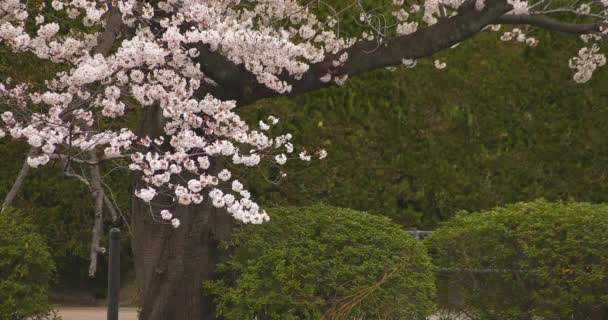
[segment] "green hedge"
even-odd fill
[[[452,269],[440,272],[439,283],[441,304],[448,309],[466,311],[475,319],[519,320],[542,319],[550,320],[557,319],[608,319],[608,205],[597,205],[585,203],[553,203],[539,200],[528,203],[519,203],[478,213],[461,212],[425,239],[435,263],[439,266]],[[496,271],[491,273],[479,273],[489,269]]]
[[[33,319],[34,317],[48,314],[51,308],[48,289],[55,267],[47,246],[31,222],[18,211],[10,209],[0,213],[0,319],[9,320]]]
[[[219,315],[227,319],[378,319],[422,319],[433,311],[435,290],[432,265],[423,245],[415,240],[387,218],[372,215],[348,209],[323,206],[282,208],[271,210],[271,222],[260,226],[245,226],[237,231],[232,242],[225,244],[231,255],[219,265],[219,279],[207,286],[208,293],[215,295]]]
[[[608,186],[601,177],[605,175],[608,150],[605,135],[608,124],[608,108],[603,107],[608,100],[608,69],[599,69],[590,82],[582,85],[574,83],[566,61],[579,50],[580,42],[575,36],[542,32],[534,33],[542,42],[533,50],[518,43],[499,42],[497,33],[484,32],[459,46],[430,59],[421,60],[415,69],[400,69],[393,73],[381,70],[350,79],[343,87],[330,88],[287,99],[270,99],[242,110],[253,122],[269,112],[279,117],[284,129],[294,134],[294,144],[313,149],[324,146],[329,154],[326,160],[312,164],[310,168],[293,168],[296,162],[287,165],[290,173],[281,185],[268,184],[256,170],[250,173],[258,180],[251,184],[252,195],[263,204],[283,205],[307,205],[320,201],[330,204],[388,216],[402,224],[430,228],[461,210],[476,211],[516,202],[545,198],[552,201],[571,200],[596,203],[608,201]],[[448,67],[441,71],[432,67],[432,59],[447,61]],[[270,169],[266,177],[276,174]]]

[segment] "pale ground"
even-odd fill
[[[107,320],[107,313],[106,308],[102,307],[58,307],[59,314],[63,320]],[[118,313],[118,320],[137,320],[137,308],[132,308],[122,307]],[[440,318],[436,316],[431,316],[428,320],[437,320]]]
[[[58,307],[59,314],[63,320],[107,320],[107,310],[103,307]],[[137,309],[135,308],[121,307],[119,313],[119,320],[137,320]],[[428,320],[434,320],[439,318],[433,316]]]
[[[106,308],[102,307],[58,307],[59,314],[63,320],[107,320],[107,312]],[[121,307],[119,311],[119,320],[137,320],[137,309],[135,308]]]

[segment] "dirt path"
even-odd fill
[[[102,307],[58,307],[59,314],[63,320],[107,320],[107,312],[106,308]],[[119,320],[137,320],[137,308],[120,308],[119,315]],[[440,319],[436,316],[431,316],[428,320],[435,320]]]
[[[106,308],[100,307],[62,307],[58,307],[59,314],[63,320],[107,320],[107,312]],[[119,313],[119,320],[137,320],[137,308],[120,308]]]

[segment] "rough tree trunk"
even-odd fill
[[[218,260],[218,243],[230,236],[231,216],[212,207],[208,201],[196,206],[180,206],[175,211],[181,222],[180,227],[176,229],[169,225],[153,221],[148,205],[137,200],[132,213],[132,241],[138,287],[141,291],[143,304],[140,319],[151,320],[205,320],[214,319],[212,299],[203,296],[203,283],[213,278],[216,264]]]
[[[154,218],[150,206],[135,198],[131,217],[132,243],[137,285],[141,292],[142,306],[140,320],[207,320],[214,319],[214,310],[211,298],[203,296],[203,282],[213,279],[215,269],[219,256],[218,246],[220,241],[229,239],[233,218],[227,213],[212,206],[207,196],[204,202],[199,205],[176,206],[171,210],[181,223],[180,228],[173,228],[170,224],[162,223],[158,211],[162,209],[153,204]],[[156,138],[160,135],[164,124],[160,109],[156,107],[148,107],[143,116],[141,134]],[[210,172],[220,171],[220,164],[212,161]]]

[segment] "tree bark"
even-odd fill
[[[204,296],[203,283],[213,278],[219,255],[218,246],[221,240],[226,240],[230,236],[232,217],[224,211],[214,208],[207,198],[201,205],[179,206],[173,211],[182,223],[177,229],[168,224],[163,224],[154,219],[148,204],[136,200],[132,214],[132,242],[136,274],[138,287],[141,291],[142,307],[140,319],[151,320],[203,320],[214,319],[214,309],[211,297]]]
[[[220,254],[218,247],[221,241],[229,239],[231,232],[233,218],[224,210],[215,208],[207,196],[201,205],[176,206],[170,209],[182,224],[177,228],[161,220],[159,212],[170,204],[161,203],[163,199],[153,199],[151,205],[135,197],[131,216],[132,244],[137,285],[141,293],[142,310],[139,318],[143,320],[204,320],[215,319],[212,298],[204,295],[203,284],[214,278],[215,270]],[[146,108],[142,119],[141,136],[157,137],[162,135],[163,121],[162,111],[157,105]],[[216,160],[211,159],[210,173],[220,172],[222,165]],[[135,179],[135,188],[139,187],[140,182]]]

